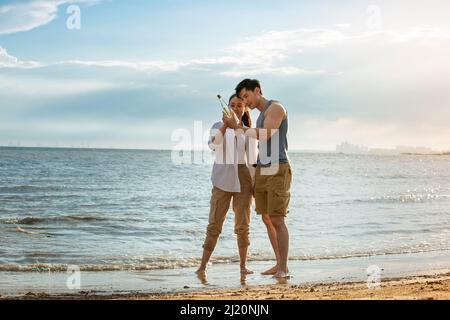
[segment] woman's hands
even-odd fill
[[[228,114],[227,116],[224,112],[222,120],[226,127],[233,129],[235,129],[239,127],[240,121],[234,111],[230,109],[228,110]]]

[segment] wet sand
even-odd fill
[[[202,290],[189,292],[161,293],[114,294],[102,295],[92,291],[73,294],[50,295],[43,293],[31,293],[20,296],[14,299],[35,299],[39,300],[52,299],[86,300],[108,300],[112,299],[127,300],[266,300],[270,299],[283,300],[332,300],[355,299],[410,300],[450,300],[450,270],[442,270],[414,276],[384,279],[379,288],[369,289],[366,282],[339,282],[297,285],[287,284],[255,286],[232,289],[220,289]],[[9,299],[5,296],[0,296],[0,299]]]

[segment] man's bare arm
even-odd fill
[[[282,105],[278,103],[273,103],[269,108],[266,114],[264,122],[264,127],[266,134],[261,134],[263,135],[258,134],[258,140],[270,140],[273,135],[279,130],[280,126],[286,115],[286,111]]]
[[[286,115],[286,111],[282,105],[278,103],[273,103],[269,108],[266,114],[264,124],[264,128],[245,128],[242,126],[235,125],[230,119],[232,118],[224,118],[224,122],[228,127],[233,128],[238,132],[245,134],[246,136],[260,140],[270,140],[273,135],[277,132],[280,126]]]

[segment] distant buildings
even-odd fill
[[[437,153],[431,149],[432,148],[420,147],[413,147],[403,146],[400,146],[396,147],[396,149],[400,154],[406,153],[423,154],[430,154]]]
[[[368,154],[369,152],[369,148],[364,146],[357,145],[351,144],[347,142],[342,142],[341,144],[336,146],[336,152],[338,153],[351,154]]]
[[[388,155],[411,154],[435,154],[438,153],[430,148],[422,147],[398,146],[394,149],[374,148],[370,148],[366,146],[352,144],[347,142],[343,142],[336,146],[336,152],[346,154],[365,154]]]

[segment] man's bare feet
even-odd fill
[[[199,267],[201,268],[197,269],[195,273],[197,274],[197,275],[202,273],[206,273],[206,268]]]
[[[263,275],[273,275],[277,273],[279,267],[277,265],[261,273]]]
[[[207,285],[208,283],[206,269],[200,268],[195,272],[197,276],[197,277],[201,282],[202,284]]]
[[[274,275],[278,272],[279,268],[278,265],[275,266],[261,273],[263,275]],[[287,269],[287,273],[289,273],[289,269]]]
[[[280,270],[276,272],[273,277],[276,278],[282,278],[287,279],[291,278],[291,275],[287,272],[285,272]]]

